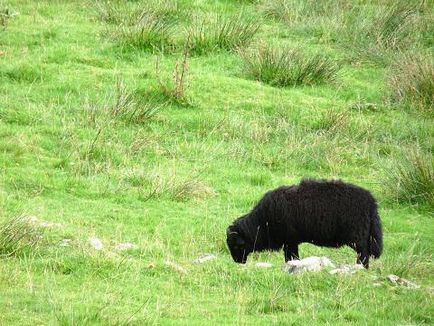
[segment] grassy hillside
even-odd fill
[[[434,324],[433,288],[434,284],[434,145],[434,77],[433,46],[434,6],[432,1],[303,1],[293,0],[139,1],[37,1],[12,0],[0,2],[0,325],[58,325],[235,324],[256,325],[353,324]],[[225,245],[226,227],[236,218],[249,210],[265,192],[280,185],[298,183],[302,177],[335,178],[355,183],[371,190],[379,202],[385,241],[383,257],[371,262],[370,270],[344,276],[315,273],[296,276],[282,273],[283,252],[252,254],[246,267],[234,264]],[[348,248],[330,249],[304,244],[300,249],[301,257],[326,255],[338,263],[355,263],[356,254]],[[404,277],[420,285],[418,289],[391,286],[385,279],[389,273]],[[196,266],[193,259],[207,252],[217,254],[217,259]],[[88,241],[93,237],[100,238],[105,248],[96,251]],[[122,252],[114,247],[124,241],[138,246]],[[254,267],[257,261],[273,262],[270,270]]]

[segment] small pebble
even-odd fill
[[[273,265],[271,263],[265,262],[258,262],[254,265],[257,267],[262,268],[271,268]]]
[[[120,243],[115,246],[115,250],[122,251],[126,250],[138,248],[136,247],[138,246],[132,243],[126,242],[124,243]]]
[[[94,249],[99,251],[103,249],[103,244],[101,240],[95,237],[91,238],[89,240],[90,245],[94,248]]]
[[[359,264],[350,265],[346,264],[345,265],[341,265],[334,269],[328,272],[331,274],[353,274],[360,270],[363,270],[363,265]]]
[[[70,246],[70,242],[73,240],[70,239],[63,239],[59,242],[59,246],[62,247],[66,247]]]
[[[217,258],[218,257],[214,254],[209,253],[202,255],[191,262],[194,264],[201,264],[207,261],[213,260]]]

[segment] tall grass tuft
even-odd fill
[[[123,120],[128,123],[142,123],[150,119],[162,108],[162,104],[156,104],[148,98],[144,99],[140,97],[134,92],[128,90],[123,80],[119,79],[116,81],[115,98],[113,105],[109,108],[114,117],[119,118]]]
[[[304,54],[300,49],[284,47],[261,46],[257,48],[248,50],[241,50],[240,54],[244,62],[245,70],[248,76],[270,85],[281,87],[303,85],[310,85],[334,81],[336,78],[339,67],[334,61],[320,54],[311,54],[313,55]]]
[[[348,120],[349,120],[347,112],[338,111],[333,109],[329,109],[319,118],[321,119],[314,124],[314,129],[318,130],[319,132],[326,133],[333,135],[338,133],[343,130],[348,126]]]
[[[160,65],[160,60],[161,59],[157,58],[156,65],[156,77],[158,82],[159,88],[164,97],[168,98],[168,100],[180,104],[184,105],[188,103],[186,91],[188,87],[187,79],[189,66],[190,41],[190,37],[188,37],[185,45],[183,51],[181,59],[176,62],[172,75],[172,79],[164,79],[161,72]]]
[[[130,18],[125,20],[119,27],[116,35],[120,42],[125,46],[141,49],[164,49],[165,47],[169,47],[173,45],[173,36],[175,32],[174,28],[175,22],[152,10],[144,10],[138,14],[130,16]]]
[[[155,15],[168,20],[177,20],[182,14],[179,3],[173,0],[159,0],[147,1],[144,3],[130,1],[114,0],[95,0],[90,3],[100,21],[110,24],[126,24],[131,23],[144,12],[151,12]]]
[[[375,41],[377,45],[387,48],[394,49],[400,49],[408,40],[412,33],[417,11],[415,6],[410,4],[406,4],[403,2],[397,2],[397,3],[383,10],[380,10],[378,15],[374,20],[368,31],[367,36]]]
[[[174,170],[166,174],[151,174],[146,177],[144,181],[144,186],[140,193],[140,198],[144,201],[157,198],[166,197],[170,198],[176,201],[185,201],[193,199],[201,199],[207,197],[214,196],[215,194],[214,190],[199,179],[199,175],[193,175],[186,178],[179,177]]]
[[[189,32],[191,36],[191,52],[197,54],[205,54],[217,49],[229,50],[233,50],[240,47],[244,47],[249,45],[255,35],[258,31],[260,26],[258,22],[252,18],[245,18],[241,13],[240,15],[229,17],[219,16],[211,17],[211,19],[205,19],[196,21],[193,25],[194,26]]]
[[[121,1],[99,0],[95,0],[92,4],[95,11],[99,19],[105,23],[114,24],[122,23],[125,18],[127,14],[127,6],[123,5]]]
[[[402,161],[396,162],[394,167],[388,174],[388,178],[386,183],[387,191],[390,193],[391,197],[401,202],[407,202],[415,204],[427,204],[434,209],[434,161],[432,155],[423,154],[420,150],[415,150],[408,153]]]
[[[434,109],[434,60],[432,56],[426,56],[411,54],[407,54],[400,60],[394,63],[389,70],[387,82],[391,100],[395,103],[400,103],[406,105],[411,108],[424,112],[428,112],[432,113]]]
[[[0,257],[5,256],[17,256],[29,252],[37,246],[41,239],[41,231],[37,224],[32,222],[27,216],[20,216],[12,219],[0,226]]]
[[[375,61],[385,61],[389,54],[394,54],[397,50],[402,50],[408,47],[416,41],[415,36],[419,33],[420,14],[416,5],[399,1],[390,5],[378,6],[375,7],[376,11],[372,13],[362,7],[358,8],[351,12],[347,13],[344,24],[338,32],[343,37],[340,37],[341,41],[349,43],[352,49],[359,57],[363,57]]]
[[[10,19],[17,14],[10,9],[8,8],[0,8],[0,25],[4,30],[8,26],[9,22]]]
[[[265,0],[261,5],[261,10],[266,17],[271,17],[287,23],[292,23],[301,21],[307,18],[318,18],[324,16],[336,15],[336,13],[342,10],[352,8],[351,1],[343,0],[324,0],[320,1],[314,0]]]
[[[186,16],[186,13],[184,9],[184,5],[180,1],[176,0],[152,0],[148,2],[147,0],[145,4],[139,4],[141,8],[144,5],[146,10],[154,12],[154,14],[164,19],[174,21],[178,21]]]

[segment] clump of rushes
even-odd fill
[[[189,33],[191,36],[191,52],[197,54],[203,54],[211,52],[217,49],[229,50],[233,50],[237,48],[248,46],[259,29],[260,25],[254,18],[246,18],[241,14],[236,16],[226,17],[220,15],[203,19],[201,20],[197,19]]]
[[[143,98],[139,97],[136,93],[128,90],[123,80],[119,78],[116,83],[115,96],[115,100],[113,104],[110,108],[110,110],[114,117],[119,118],[123,120],[128,123],[142,123],[150,119],[162,108],[162,104],[155,104],[151,99],[147,98]]]
[[[159,0],[147,1],[146,3],[130,2],[119,0],[96,0],[91,3],[100,21],[110,24],[122,24],[132,22],[141,14],[145,11],[148,12],[152,12],[159,17],[167,19],[178,19],[182,14],[179,4],[173,0]]]
[[[434,209],[434,161],[432,155],[424,154],[419,150],[413,150],[406,155],[401,161],[397,161],[392,169],[387,174],[386,190],[390,193],[391,197],[400,202],[409,202],[415,204],[427,204]]]
[[[18,216],[6,222],[2,225],[0,225],[0,257],[17,256],[30,252],[37,247],[42,237],[40,228],[37,224],[32,222],[29,217],[23,216]]]
[[[172,79],[163,79],[160,66],[160,58],[157,58],[156,65],[156,76],[158,83],[160,91],[164,97],[173,102],[183,105],[187,104],[188,102],[186,91],[188,87],[187,79],[189,66],[190,40],[190,36],[189,36],[184,47],[181,59],[176,62],[172,75]]]
[[[378,10],[374,13],[370,13],[365,9],[359,9],[358,12],[349,13],[344,23],[339,31],[339,35],[344,35],[340,39],[349,44],[352,49],[357,56],[376,61],[382,62],[397,51],[404,49],[416,41],[415,37],[418,33],[421,23],[420,14],[415,5],[408,4],[400,2],[391,5],[378,7]]]
[[[346,128],[348,124],[348,116],[347,112],[338,111],[333,109],[329,109],[321,116],[319,121],[314,125],[314,128],[323,133],[336,134]]]
[[[160,178],[151,182],[151,187],[148,191],[148,193],[143,194],[142,199],[146,201],[153,198],[159,198],[165,195],[177,201],[186,201],[194,198],[198,199],[214,195],[215,193],[213,189],[204,183],[200,181],[195,179],[188,180],[180,180],[172,178],[165,180]]]
[[[339,67],[333,60],[320,54],[305,54],[300,49],[284,47],[274,47],[266,45],[247,50],[241,50],[240,55],[244,62],[245,71],[248,76],[270,85],[281,87],[303,85],[311,85],[335,81]]]
[[[8,8],[0,8],[0,27],[1,25],[4,30],[8,25],[9,21],[12,17],[17,15],[17,13]]]
[[[424,112],[432,113],[434,109],[434,60],[432,56],[423,56],[419,54],[406,54],[402,59],[397,61],[390,67],[387,81],[391,102],[403,104],[411,108]]]
[[[268,17],[284,21],[290,20],[291,15],[294,11],[293,8],[293,1],[283,0],[266,0],[261,5],[261,10],[264,15]]]
[[[186,177],[181,177],[176,174],[176,171],[168,171],[170,172],[158,173],[152,173],[144,177],[142,181],[140,195],[141,200],[146,201],[151,199],[160,198],[165,196],[177,201],[186,201],[192,199],[201,199],[207,197],[215,196],[215,191],[210,187],[199,179],[200,175],[199,173]]]
[[[184,5],[180,1],[176,0],[153,0],[151,1],[146,1],[145,8],[152,11],[157,15],[168,20],[179,20],[185,16]]]
[[[124,5],[119,1],[101,0],[97,0],[93,2],[94,9],[97,15],[100,20],[106,23],[113,24],[122,23],[125,18],[127,14],[127,6]]]
[[[378,15],[368,31],[367,36],[369,39],[374,40],[377,44],[386,48],[395,49],[399,49],[406,41],[413,30],[414,20],[416,13],[416,9],[413,5],[403,4],[403,2],[397,2],[397,3],[382,11],[380,10]]]
[[[162,49],[168,46],[171,46],[173,42],[173,36],[175,32],[174,27],[175,24],[172,20],[168,19],[163,15],[161,15],[154,11],[145,9],[139,14],[130,19],[125,20],[119,27],[117,34],[117,36],[123,45],[139,49]]]
[[[305,20],[306,18],[328,16],[339,13],[341,11],[351,8],[351,3],[346,0],[324,0],[320,1],[314,0],[266,0],[260,6],[261,10],[266,17],[270,17],[289,23],[297,21]]]

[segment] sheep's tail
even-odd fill
[[[378,213],[377,209],[375,209],[373,214],[371,216],[371,220],[370,241],[370,255],[374,257],[375,258],[379,258],[382,252],[383,248],[382,226],[381,223]]]

